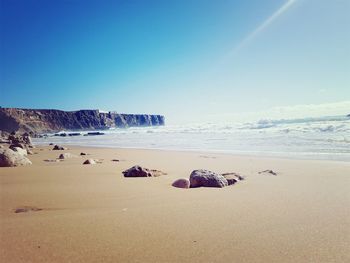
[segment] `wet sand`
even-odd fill
[[[0,168],[0,262],[350,262],[350,162],[295,160],[205,153],[147,150],[86,148],[74,146],[65,151],[51,151],[51,147],[40,147],[33,150],[36,154],[28,156],[34,165],[14,168]],[[208,169],[219,173],[236,172],[245,177],[244,181],[221,189],[211,188],[181,189],[170,186],[178,178],[188,178],[193,169]],[[136,164],[168,173],[155,178],[124,178],[120,172]],[[62,152],[68,152],[79,156],[59,162],[45,162],[44,159],[56,159]],[[81,165],[88,158],[98,159],[102,162],[95,165]],[[277,175],[258,172],[272,169]],[[81,151],[91,155],[79,157]]]

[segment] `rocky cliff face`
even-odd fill
[[[164,116],[158,115],[134,114],[121,114],[114,112],[105,113],[98,110],[86,110],[72,111],[50,110],[23,109],[13,108],[0,108],[0,130],[8,132],[16,131],[34,133],[57,132],[61,130],[83,130],[106,129],[113,127],[151,126],[164,125]]]

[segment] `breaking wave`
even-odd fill
[[[350,161],[350,118],[342,116],[332,116],[328,117],[295,119],[269,120],[265,119],[254,122],[240,123],[202,123],[186,125],[175,125],[152,127],[146,127],[116,128],[105,131],[103,136],[80,136],[70,137],[50,136],[46,138],[35,139],[34,142],[40,144],[49,142],[75,145],[130,148],[185,150],[207,151],[243,154],[252,154],[302,158],[341,160]]]

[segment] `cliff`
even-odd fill
[[[98,110],[89,110],[67,111],[43,109],[38,110],[34,109],[4,108],[0,108],[0,130],[8,132],[16,131],[23,132],[36,133],[57,132],[63,130],[88,130],[107,129],[113,127],[153,126],[164,125],[164,116],[160,115],[134,114],[121,114],[114,112],[101,112]]]

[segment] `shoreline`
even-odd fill
[[[242,157],[265,158],[271,159],[294,160],[300,160],[319,161],[342,162],[350,162],[350,155],[348,160],[347,158],[344,159],[329,159],[323,158],[325,159],[319,158],[321,159],[310,157],[317,155],[330,155],[330,153],[310,153],[309,155],[305,155],[301,154],[305,158],[296,156],[297,154],[293,152],[292,155],[286,156],[288,155],[278,155],[282,152],[276,152],[276,155],[265,153],[260,152],[255,154],[250,152],[244,153],[230,152],[223,150],[209,150],[187,149],[173,149],[153,148],[131,147],[100,146],[94,145],[87,146],[85,145],[58,143],[60,145],[64,145],[68,147],[88,148],[107,149],[114,149],[137,150],[143,150],[158,151],[162,151],[167,152],[167,151],[183,153],[189,152],[203,154],[220,154],[232,156]],[[50,143],[44,144],[38,144],[34,143],[35,146],[42,147],[46,147]],[[338,155],[339,154],[333,154]]]
[[[20,167],[0,168],[0,261],[7,262],[209,262],[344,262],[350,261],[350,254],[347,248],[350,244],[350,208],[350,163],[344,162],[282,159],[188,152],[82,147],[70,146],[67,150],[53,151],[51,146],[33,148],[34,155],[29,155],[32,165]],[[218,173],[235,172],[244,176],[244,180],[223,188],[198,188],[182,189],[173,187],[171,183],[180,178],[188,178],[193,169],[207,169]],[[138,178],[124,178],[121,172],[135,165],[140,165],[147,168],[161,170],[167,174],[158,177]],[[55,159],[65,151],[77,156],[58,162],[45,162],[44,159]],[[90,158],[98,159],[102,162],[94,165],[82,165],[83,161]],[[258,173],[267,169],[275,171],[277,176]],[[89,154],[82,157],[78,155],[82,152]]]

